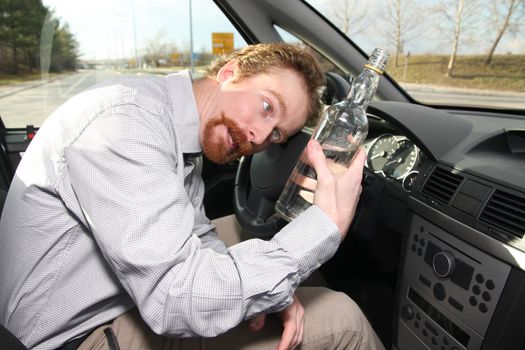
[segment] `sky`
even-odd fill
[[[44,5],[53,10],[56,16],[60,18],[62,23],[67,22],[80,45],[81,57],[85,59],[117,58],[125,56],[134,57],[135,45],[139,52],[150,42],[161,33],[166,33],[161,37],[164,41],[173,43],[179,47],[189,49],[190,45],[189,7],[190,1],[192,5],[193,48],[196,53],[204,48],[211,52],[211,32],[233,32],[233,27],[211,0],[96,0],[82,1],[60,0],[43,0]],[[242,37],[235,32],[234,39],[235,45],[246,46]]]
[[[412,12],[403,25],[411,24],[414,29],[408,33],[404,51],[419,54],[450,54],[451,50],[452,27],[453,23],[445,18],[444,15],[454,18],[458,0],[400,0],[407,10],[418,10],[422,12]],[[337,25],[334,15],[334,10],[342,14],[341,3],[348,3],[355,14],[365,17],[365,31],[351,32],[351,38],[368,53],[376,46],[388,41],[384,32],[388,32],[385,19],[390,3],[394,3],[394,0],[306,0]],[[493,2],[503,3],[503,0],[466,0],[464,8],[469,14],[468,18],[463,18],[463,28],[473,28],[462,32],[459,54],[486,54],[496,36],[490,19],[494,17],[490,11]],[[499,43],[496,52],[500,54],[504,53],[525,54],[525,5],[522,12],[522,25],[514,36],[507,30]],[[438,5],[446,5],[443,12],[437,10]]]
[[[235,47],[241,47],[247,44],[211,0],[95,0],[83,1],[61,0],[43,0],[44,4],[54,11],[55,15],[61,19],[61,23],[67,22],[80,45],[81,59],[112,59],[135,56],[135,47],[140,55],[144,53],[148,43],[160,41],[154,39],[160,37],[161,41],[173,43],[180,49],[190,49],[189,3],[192,3],[193,52],[211,51],[211,32],[234,32]],[[450,45],[444,38],[443,29],[426,25],[427,39],[417,38],[407,45],[407,50],[412,50],[412,53],[449,53]],[[372,29],[381,26],[381,19],[369,11],[367,20],[376,22],[367,24],[369,29],[352,38],[368,52],[381,43],[380,35]],[[498,47],[498,53],[525,53],[525,28],[521,28],[521,32],[514,36],[506,34]],[[462,54],[484,54],[488,49],[487,45],[474,44],[462,46]],[[308,0],[330,19],[328,8],[334,0]],[[386,0],[356,1],[370,9],[384,8]],[[422,5],[435,4],[438,0],[413,0]],[[487,27],[480,16],[479,23],[483,27]]]

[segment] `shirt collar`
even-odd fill
[[[176,126],[181,142],[181,152],[186,154],[191,153],[198,154],[202,152],[199,136],[200,120],[195,99],[193,94],[191,74],[188,70],[183,70],[176,73],[170,74],[166,76],[169,93],[172,104],[173,114],[174,118],[173,122]]]

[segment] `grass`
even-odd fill
[[[404,83],[428,84],[464,88],[525,92],[525,55],[510,55],[495,55],[490,65],[484,65],[485,56],[458,56],[452,78],[446,75],[449,56],[425,55],[413,55],[408,58],[405,72],[405,58],[400,56],[397,68],[392,57],[386,71],[399,82]],[[4,74],[0,72],[0,85],[42,78],[40,73],[17,75]]]
[[[22,73],[18,75],[11,74],[7,74],[2,72],[0,72],[0,86],[5,85],[28,81],[34,80],[38,80],[42,78],[42,76],[40,72],[28,73]],[[49,77],[52,77],[61,74],[55,73],[49,73]]]
[[[521,92],[525,92],[525,55],[495,55],[490,65],[484,65],[485,56],[458,56],[452,77],[446,77],[449,56],[423,55],[413,55],[408,58],[405,73],[405,57],[400,57],[397,68],[392,57],[386,71],[399,82],[406,83],[428,84],[462,88],[484,89]]]

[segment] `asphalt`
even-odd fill
[[[0,85],[0,98],[2,98],[16,93],[24,90],[43,85],[47,83],[51,82],[60,78],[60,75],[52,78],[46,79],[39,79],[9,84]]]
[[[525,93],[523,92],[510,91],[496,90],[476,89],[470,88],[459,88],[455,87],[434,85],[426,84],[404,83],[399,83],[399,85],[408,91],[430,92],[439,93],[451,93],[465,95],[492,96],[508,96],[523,97],[525,100]]]
[[[431,92],[440,93],[451,93],[468,95],[505,96],[523,97],[525,100],[525,93],[512,91],[490,90],[463,88],[459,88],[444,86],[429,85],[408,83],[399,83],[407,91]],[[46,79],[40,79],[16,83],[10,84],[0,85],[0,98],[8,96],[24,90],[43,85],[45,84],[61,78],[61,75]]]

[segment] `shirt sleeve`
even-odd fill
[[[131,110],[114,109],[93,120],[65,150],[64,159],[71,181],[71,185],[90,229],[103,255],[120,283],[136,304],[142,317],[155,333],[171,336],[214,336],[224,332],[260,312],[274,312],[284,309],[290,302],[296,287],[316,268],[334,254],[339,243],[338,229],[319,208],[313,206],[269,241],[250,240],[229,248],[226,255],[202,247],[201,239],[195,234],[195,210],[184,186],[184,165],[181,156],[177,156],[173,134],[161,118],[136,106]]]

